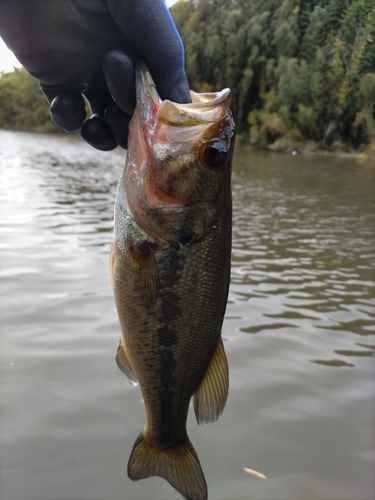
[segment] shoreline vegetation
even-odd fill
[[[186,71],[191,87],[198,92],[209,92],[228,87],[232,88],[232,108],[237,127],[238,143],[241,147],[293,153],[314,153],[356,156],[359,160],[375,159],[375,4],[372,0],[181,0],[169,9],[184,42]],[[37,83],[23,68],[9,73],[0,73],[0,128],[5,129],[51,133],[60,131],[51,123],[48,104]]]
[[[312,152],[320,150],[375,157],[375,0],[181,0],[171,7],[171,12],[184,43],[186,54],[186,73],[192,88],[198,91],[216,90],[226,86],[232,88],[232,105],[239,141],[275,151],[299,151]]]

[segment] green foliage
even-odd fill
[[[181,0],[170,9],[184,42],[186,53],[186,72],[192,88],[197,91],[204,92],[230,87],[232,91],[232,107],[238,130],[242,135],[249,134],[251,143],[264,145],[311,140],[322,145],[328,145],[338,141],[356,148],[375,143],[375,0]],[[10,73],[0,74],[0,127],[25,130],[59,131],[50,121],[48,104],[35,80],[24,70],[16,70]]]
[[[192,88],[199,91],[203,89],[218,90],[225,86],[232,88],[232,107],[239,132],[249,131],[251,143],[263,145],[280,142],[283,138],[294,141],[311,140],[326,145],[339,141],[355,147],[375,142],[375,2],[371,0],[182,0],[170,8],[186,48],[186,70]]]
[[[29,75],[25,69],[16,69],[12,72],[6,73],[0,73],[0,128],[23,130],[46,131],[54,131],[59,130],[51,123],[48,102],[42,93],[36,80]]]

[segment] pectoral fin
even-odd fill
[[[229,385],[228,365],[222,340],[221,338],[207,370],[202,380],[194,393],[193,400],[194,409],[197,421],[200,424],[212,422],[216,421],[221,414],[225,406],[227,398]]]
[[[117,351],[116,358],[116,362],[120,370],[127,376],[129,380],[132,385],[136,385],[138,381],[131,364],[126,349],[125,344],[121,338],[120,343]]]

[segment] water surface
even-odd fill
[[[374,165],[327,157],[305,157],[236,151],[233,179],[234,218],[231,290],[223,331],[230,369],[230,393],[226,408],[218,423],[200,426],[189,415],[189,434],[199,456],[207,480],[210,500],[372,500],[375,494],[374,275],[375,254],[374,235]],[[114,363],[120,332],[109,281],[108,267],[115,188],[124,163],[124,152],[100,153],[76,139],[0,131],[0,277],[1,281],[0,394],[0,428],[1,500],[175,500],[182,498],[160,477],[133,483],[127,478],[126,465],[133,443],[144,425],[144,410],[139,389],[131,386]],[[263,473],[266,480],[245,471],[244,467]]]

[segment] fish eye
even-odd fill
[[[200,157],[203,164],[208,167],[215,168],[220,167],[226,163],[228,155],[228,152],[226,147],[222,142],[218,141],[211,141],[201,146]]]

